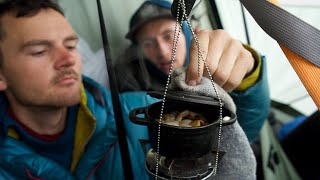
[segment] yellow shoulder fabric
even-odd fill
[[[261,58],[260,56],[254,49],[247,45],[243,45],[247,50],[251,52],[256,62],[256,67],[254,71],[248,76],[244,79],[243,80],[239,86],[234,90],[236,91],[244,91],[250,87],[255,84],[259,77],[261,66]]]
[[[75,172],[74,171],[84,152],[86,146],[93,134],[95,130],[96,124],[96,120],[95,118],[87,106],[87,99],[86,95],[83,84],[81,87],[81,100],[77,116],[77,120],[75,130],[75,139],[72,158],[72,161],[70,169],[71,172]]]
[[[16,129],[10,128],[8,130],[8,136],[13,138],[17,140],[19,139],[19,135],[18,134],[15,130]]]

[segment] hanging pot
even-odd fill
[[[196,127],[189,127],[173,126],[161,123],[160,130],[160,143],[159,154],[169,158],[177,158],[181,159],[188,158],[197,158],[207,154],[217,147],[218,134],[220,123],[219,118],[220,108],[219,103],[217,100],[210,97],[199,96],[192,93],[181,91],[172,91],[167,93],[166,100],[163,114],[169,113],[175,111],[181,112],[187,110],[202,114],[208,120],[208,125]],[[159,119],[161,110],[162,102],[158,102],[148,106],[135,109],[130,112],[129,117],[132,122],[136,124],[148,126],[149,140],[153,149],[157,151],[159,122],[155,119]],[[223,107],[222,111],[224,116],[230,117],[230,119],[222,122],[222,126],[233,124],[236,120],[236,115],[229,110]],[[157,98],[162,98],[164,92],[158,91],[147,92],[150,95]]]

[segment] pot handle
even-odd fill
[[[150,123],[147,119],[143,118],[137,117],[138,114],[144,114],[145,116],[145,110],[146,110],[143,106],[142,108],[138,108],[134,109],[130,112],[129,117],[130,121],[136,124],[143,125],[149,125]]]
[[[222,126],[229,125],[230,125],[236,122],[237,118],[237,117],[235,114],[234,117],[231,119],[227,121],[223,121]],[[220,122],[218,121],[217,121],[218,123]]]

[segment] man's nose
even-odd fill
[[[158,54],[158,58],[165,59],[165,60],[169,60],[171,59],[172,45],[166,42],[160,41],[157,42],[158,46],[158,51],[157,49]]]
[[[55,68],[57,69],[69,67],[74,65],[75,63],[75,58],[71,51],[65,47],[60,47],[56,49],[55,64]]]

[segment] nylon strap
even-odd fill
[[[300,79],[318,108],[320,110],[320,94],[319,90],[320,80],[320,31],[291,14],[277,6],[278,2],[275,0],[271,0],[271,2],[264,0],[239,0],[245,7],[263,30],[274,39],[278,42],[282,50],[288,59]]]

